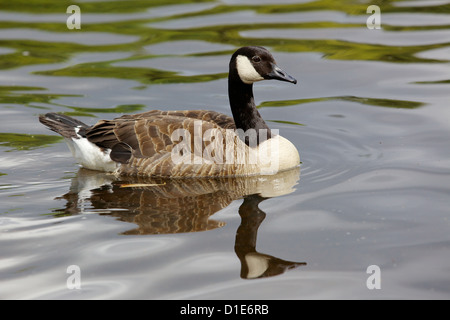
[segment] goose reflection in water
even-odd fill
[[[235,242],[235,252],[241,263],[241,278],[250,279],[268,277],[281,274],[288,270],[307,264],[303,262],[287,261],[256,251],[257,232],[266,215],[258,206],[264,200],[293,192],[300,175],[300,169],[297,168],[270,176],[263,176],[209,179],[177,179],[119,178],[104,173],[83,169],[79,171],[77,177],[73,178],[70,192],[58,198],[67,200],[65,208],[53,211],[56,216],[97,212],[97,213],[115,217],[122,221],[136,224],[137,228],[124,232],[125,235],[169,234],[206,231],[222,227],[226,223],[209,218],[215,213],[226,207],[235,200],[244,199],[239,209],[241,223],[237,230]]]

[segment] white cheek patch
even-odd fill
[[[251,84],[257,81],[265,80],[264,79],[255,69],[249,59],[245,56],[239,55],[236,59],[236,65],[238,73],[239,76],[242,81],[247,84]]]

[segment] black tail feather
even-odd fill
[[[39,116],[39,121],[46,126],[51,130],[58,133],[66,138],[78,138],[78,135],[84,136],[86,130],[89,126],[82,122],[76,119],[62,114],[54,113],[47,113],[47,114]],[[76,132],[76,127],[78,129]]]

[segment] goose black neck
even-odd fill
[[[246,134],[251,129],[256,131],[257,141],[257,145],[264,140],[271,138],[271,131],[261,116],[256,107],[253,94],[253,84],[246,84],[242,82],[238,75],[230,72],[228,83],[228,89],[230,104],[235,124],[237,129],[242,129]],[[249,146],[249,141],[248,136],[246,136],[245,143]],[[268,131],[259,131],[264,129]]]

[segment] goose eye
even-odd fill
[[[261,61],[261,58],[258,56],[254,56],[253,58],[252,56],[252,61],[257,63]]]

